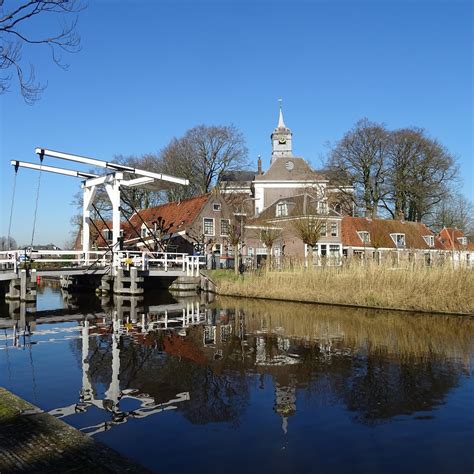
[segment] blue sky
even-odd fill
[[[282,97],[286,125],[293,129],[294,151],[317,167],[328,150],[327,143],[336,141],[362,117],[385,123],[390,128],[419,125],[439,140],[459,159],[466,195],[474,201],[473,128],[473,8],[470,0],[276,1],[264,0],[244,1],[224,0],[216,1],[122,1],[90,0],[88,8],[80,15],[78,28],[82,39],[82,52],[65,57],[71,68],[66,72],[54,65],[46,51],[31,50],[28,57],[36,66],[38,79],[49,82],[42,99],[33,106],[25,105],[14,86],[8,94],[1,96],[1,210],[0,235],[7,235],[14,173],[8,162],[13,159],[37,162],[34,148],[38,146],[110,160],[117,154],[139,154],[158,151],[171,140],[197,124],[234,124],[245,136],[252,162],[260,153],[267,168],[270,154],[270,134],[277,122],[278,98]],[[42,173],[35,243],[53,242],[61,246],[69,236],[73,196],[80,188],[80,180]],[[29,170],[19,170],[11,235],[21,244],[30,243],[38,174]],[[48,31],[47,23],[31,24],[31,32]],[[45,164],[74,167],[68,163],[46,158]]]

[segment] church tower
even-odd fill
[[[290,129],[286,127],[283,118],[282,108],[280,99],[279,117],[278,126],[274,130],[271,135],[272,145],[272,149],[271,164],[278,158],[282,157],[285,158],[293,156],[292,149],[292,133]]]

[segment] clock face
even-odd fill
[[[284,137],[280,137],[278,141],[279,141],[279,144],[285,144],[286,142],[286,138]]]

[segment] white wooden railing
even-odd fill
[[[65,267],[82,267],[86,266],[97,267],[105,267],[112,264],[119,268],[128,269],[132,266],[145,270],[180,271],[189,276],[198,276],[200,269],[205,263],[205,258],[201,256],[193,256],[185,253],[159,252],[117,251],[113,252],[101,251],[91,251],[87,252],[67,250],[26,250],[0,251],[0,271],[8,270],[16,272],[20,264],[26,262],[61,264]]]

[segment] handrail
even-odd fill
[[[94,259],[98,267],[103,267],[109,265],[113,262],[120,268],[124,268],[129,269],[132,265],[140,268],[144,270],[159,268],[167,272],[171,268],[178,269],[187,275],[192,276],[199,276],[200,267],[205,264],[205,260],[203,256],[190,255],[186,253],[172,252],[147,252],[123,250],[117,250],[113,252],[105,251],[94,251],[84,252],[76,250],[29,250],[22,249],[20,250],[0,251],[0,270],[3,266],[12,267],[16,271],[21,263],[25,261],[32,261],[38,263],[52,263],[71,264],[74,266],[79,266],[87,263]]]

